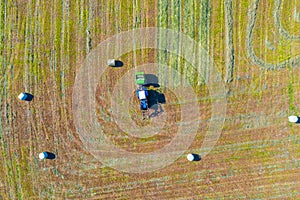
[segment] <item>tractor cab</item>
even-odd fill
[[[145,87],[141,87],[136,90],[136,94],[138,98],[138,99],[142,100],[146,100],[148,95],[148,91]]]

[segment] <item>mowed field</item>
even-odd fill
[[[300,199],[300,125],[288,123],[288,115],[300,115],[300,2],[295,0],[246,0],[240,1],[222,0],[74,0],[55,0],[51,1],[37,0],[0,0],[0,7],[0,144],[0,199],[154,199]],[[206,85],[205,76],[199,76],[189,67],[190,63],[179,56],[155,49],[136,50],[120,57],[124,64],[122,68],[108,70],[96,93],[97,109],[98,119],[103,131],[115,145],[128,151],[142,153],[156,151],[171,142],[176,133],[181,118],[179,114],[181,106],[176,104],[176,96],[167,89],[163,91],[166,97],[164,108],[167,122],[170,126],[157,135],[147,138],[134,137],[119,130],[109,114],[109,103],[102,92],[106,88],[113,88],[116,80],[120,79],[126,72],[136,66],[148,63],[161,63],[181,72],[181,78],[189,81],[197,95],[201,122],[195,138],[186,152],[171,164],[161,169],[146,173],[127,173],[105,166],[90,153],[81,140],[75,126],[72,107],[73,89],[78,71],[88,54],[102,42],[118,33],[145,27],[169,28],[185,34],[201,44],[213,60],[226,87],[227,110],[221,136],[211,152],[198,162],[188,162],[186,158],[187,153],[199,153],[212,114],[210,97]],[[146,124],[139,119],[138,101],[133,98],[130,105],[132,119],[142,126]],[[56,160],[39,160],[38,154],[43,151],[50,151],[57,155]],[[22,91],[34,94],[34,100],[30,102],[21,101],[16,97]],[[163,81],[161,75],[157,74],[159,80]],[[165,42],[158,39],[158,43]]]

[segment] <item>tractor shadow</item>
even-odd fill
[[[154,84],[158,84],[158,77],[156,75],[152,74],[145,74],[145,83],[147,84],[151,84],[149,83]]]
[[[165,96],[164,94],[159,92],[156,90],[150,90],[152,89],[148,90],[148,98],[147,96],[148,102],[148,106],[151,111],[153,111],[149,116],[149,118],[152,118],[157,116],[164,112],[164,111],[161,104],[165,104],[166,102]],[[145,84],[142,86],[149,87],[159,88],[160,86],[158,82],[158,78],[156,75],[152,74],[145,74]]]
[[[160,86],[158,82],[158,77],[156,75],[152,74],[145,74],[145,84],[143,84],[143,86],[148,87],[153,86],[155,88],[159,88]]]
[[[118,60],[117,60],[112,59],[108,60],[108,64],[107,62],[108,66],[115,68],[122,67],[124,64],[122,61]]]
[[[166,103],[165,95],[157,91],[153,90],[149,90],[148,93],[148,105],[149,109],[153,111],[149,116],[149,118],[152,118],[157,116],[163,113],[164,111],[161,105]]]

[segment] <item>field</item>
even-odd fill
[[[300,26],[300,0],[245,0],[241,1],[223,0],[57,0],[50,1],[36,0],[0,0],[0,143],[0,199],[56,199],[207,199],[300,199],[300,125],[288,122],[288,115],[300,115]],[[136,35],[131,39],[138,40],[132,50],[117,57],[125,65],[117,69],[106,67],[104,72],[86,74],[80,78],[82,70],[89,70],[91,59],[104,58],[99,48],[113,39],[114,35],[156,26],[159,34],[155,39]],[[141,69],[156,75],[161,87],[157,91],[165,95],[166,103],[162,105],[163,113],[148,120],[142,120],[137,101],[130,84],[130,75]],[[84,106],[95,108],[95,119],[99,125],[99,130],[115,146],[142,158],[138,160],[125,154],[113,154],[114,148],[102,141],[88,139],[90,127],[81,130],[77,125],[87,119],[79,116],[78,111],[90,113],[78,104]],[[179,137],[176,148],[156,154],[162,158],[156,163],[157,157],[147,157],[147,153],[155,152],[171,144],[183,127],[192,133]],[[202,145],[209,134],[222,128],[221,136],[209,146]],[[192,89],[195,93],[195,101],[182,100],[189,93],[175,88],[188,82],[187,90]],[[163,34],[168,28],[193,39],[193,45],[187,46],[183,36]],[[40,160],[38,156],[43,150],[55,153],[57,158],[53,160]],[[18,94],[24,91],[35,95],[32,102],[18,100]],[[197,153],[203,157],[199,162],[189,162],[186,158],[187,153]],[[210,66],[218,71],[217,84],[210,84]],[[112,43],[114,56],[123,50],[121,43]],[[160,133],[150,135],[139,133],[147,127]],[[165,48],[158,49],[150,48],[153,43],[159,47],[172,46],[175,50],[169,53]],[[77,83],[90,78],[98,85],[93,86]],[[213,96],[214,89],[224,89],[224,96]],[[195,67],[188,57],[182,56],[192,51]],[[103,152],[90,149],[100,144],[104,146]],[[168,158],[182,151],[172,162],[167,162]],[[218,101],[225,101],[224,106],[214,107]],[[128,76],[129,85],[120,83]],[[124,109],[128,109],[130,116],[124,115]],[[90,96],[85,96],[90,90],[95,92]],[[195,129],[187,127],[199,123]],[[146,44],[149,48],[138,48]],[[103,138],[98,132],[95,137]],[[114,108],[114,102],[121,107]],[[200,52],[198,43],[205,54]],[[195,135],[191,136],[194,129]]]

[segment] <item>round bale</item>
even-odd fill
[[[18,97],[20,100],[26,100],[27,96],[24,92],[23,92],[19,94]]]
[[[42,160],[47,158],[48,156],[49,155],[45,152],[43,152],[39,154],[39,158]]]
[[[190,161],[194,161],[194,155],[192,154],[188,154],[187,157],[188,160]]]
[[[289,122],[296,123],[298,121],[298,117],[296,116],[289,116],[288,118]]]
[[[116,65],[116,60],[114,59],[109,59],[107,62],[108,65],[112,67],[115,67]]]

